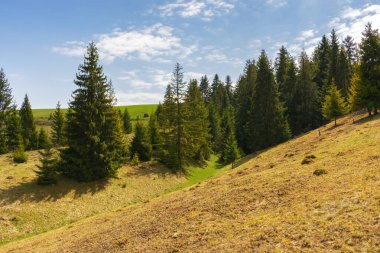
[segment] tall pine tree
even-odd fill
[[[89,181],[114,176],[124,160],[126,153],[125,141],[123,135],[121,122],[117,112],[113,107],[114,103],[114,98],[111,85],[104,74],[101,66],[99,66],[99,55],[96,47],[94,43],[90,43],[85,56],[84,63],[79,66],[79,71],[76,76],[75,84],[77,85],[77,89],[72,94],[73,101],[69,102],[69,109],[67,115],[67,126],[66,130],[68,148],[61,151],[62,164],[64,173],[69,176],[81,181]]]
[[[54,112],[51,116],[52,126],[52,141],[55,146],[61,146],[65,145],[66,141],[64,129],[65,125],[65,117],[62,111],[60,103],[58,101],[56,108]]]
[[[6,153],[8,150],[7,143],[6,126],[7,118],[10,113],[12,110],[12,103],[13,99],[12,92],[10,85],[2,68],[0,70],[0,154]]]
[[[123,122],[122,126],[123,124],[124,131],[127,135],[128,134],[132,133],[132,127],[131,118],[128,110],[126,106],[126,108],[124,110],[122,117]]]
[[[38,146],[38,135],[37,133],[33,115],[30,103],[27,95],[25,95],[24,100],[21,106],[20,111],[20,115],[22,128],[22,132],[23,140],[25,147],[25,149],[29,150],[36,149]]]

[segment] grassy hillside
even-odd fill
[[[143,104],[145,105],[140,105],[120,106],[115,107],[122,110],[122,111],[127,107],[132,119],[136,119],[138,117],[142,119],[143,119],[144,113],[148,113],[149,115],[156,110],[157,106],[157,104]],[[56,109],[33,109],[33,114],[36,121],[38,125],[43,125],[50,124],[47,122],[50,116],[54,111]],[[63,113],[67,111],[67,109],[63,109]]]
[[[320,129],[320,137],[317,130],[256,155],[239,167],[224,174],[186,189],[163,196],[142,204],[134,205],[125,209],[96,216],[62,228],[5,246],[0,251],[5,252],[166,252],[206,252],[283,252],[350,252],[354,251],[371,252],[380,252],[380,117],[369,119],[361,119],[354,124],[350,118],[343,119],[344,125],[334,127],[330,124]],[[328,174],[314,175],[316,170],[323,170]]]
[[[79,183],[62,177],[57,186],[38,186],[35,181],[36,177],[33,171],[38,163],[38,157],[37,152],[29,152],[29,161],[25,164],[14,165],[8,155],[0,156],[0,245],[10,241],[54,229],[102,212],[119,209],[132,204],[144,202],[168,192],[189,186],[221,172],[225,170],[219,165],[214,156],[205,168],[190,168],[189,176],[175,175],[155,162],[144,163],[139,167],[125,166],[120,169],[117,177],[108,181],[89,183]]]

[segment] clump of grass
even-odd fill
[[[322,174],[327,174],[327,171],[324,169],[319,168],[321,169],[316,169],[313,173],[314,175],[319,176],[324,175]]]
[[[308,155],[302,160],[301,164],[303,165],[305,164],[309,164],[317,157],[314,155]]]

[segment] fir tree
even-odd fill
[[[245,153],[249,153],[253,152],[251,144],[248,140],[252,138],[248,137],[253,133],[250,130],[253,126],[248,125],[253,122],[248,120],[250,111],[251,111],[253,95],[257,76],[257,70],[256,65],[254,61],[247,61],[243,74],[238,81],[237,86],[235,92],[236,110],[235,119],[236,136],[238,144],[242,149]]]
[[[324,101],[323,106],[323,116],[327,119],[329,120],[334,119],[335,126],[337,125],[336,121],[337,117],[343,116],[346,112],[346,105],[343,97],[333,81],[332,84],[329,89]]]
[[[336,80],[337,88],[342,91],[343,94],[346,98],[348,95],[348,93],[351,76],[351,68],[349,59],[346,54],[346,52],[343,46],[340,49],[338,59],[337,67],[338,67],[336,75]]]
[[[132,132],[132,127],[131,118],[127,108],[127,106],[124,110],[122,117],[123,121],[124,132],[127,134],[133,133]]]
[[[352,112],[359,109],[363,109],[362,108],[359,95],[360,82],[360,78],[358,73],[355,73],[352,78],[351,80],[351,84],[349,90],[349,98],[348,96],[349,108],[351,112]]]
[[[77,89],[72,93],[73,100],[69,104],[69,109],[67,113],[67,124],[66,131],[68,148],[61,151],[62,164],[64,173],[81,181],[89,181],[114,176],[117,170],[125,159],[126,149],[123,135],[121,122],[117,112],[113,107],[114,99],[112,87],[103,73],[102,67],[98,65],[99,56],[97,49],[94,43],[90,43],[83,64],[79,66],[79,71],[76,76],[75,84],[77,85]]]
[[[209,114],[210,133],[211,137],[212,147],[214,151],[219,152],[221,151],[222,147],[223,138],[221,126],[221,119],[219,114],[214,104],[213,103],[208,106],[209,111],[208,116]]]
[[[363,37],[360,46],[360,75],[359,94],[360,102],[363,107],[367,108],[369,115],[371,115],[372,110],[376,115],[377,111],[377,108],[380,108],[380,37],[379,33],[377,29],[373,29],[371,23],[367,24],[363,33]]]
[[[229,103],[234,104],[233,97],[233,89],[231,77],[228,74],[226,77],[225,84],[225,88],[227,95],[227,97],[229,101]]]
[[[287,71],[287,67],[289,63],[289,54],[284,46],[282,46],[279,51],[278,56],[275,63],[276,77],[276,79],[280,93],[280,97],[282,98],[283,91],[283,87],[286,77]],[[284,100],[282,99],[281,99],[282,101]]]
[[[285,115],[288,120],[289,125],[292,133],[296,133],[297,125],[297,117],[298,110],[297,97],[297,68],[294,59],[290,57],[289,59],[284,81],[282,85],[282,90],[280,96],[284,104],[285,109]]]
[[[58,180],[57,177],[57,160],[54,156],[53,150],[52,150],[50,146],[47,146],[43,151],[39,151],[40,157],[40,161],[41,165],[37,165],[37,166],[39,170],[34,171],[38,175],[37,183],[40,185],[51,185],[56,184]]]
[[[7,118],[6,129],[6,135],[8,142],[7,141],[8,150],[13,151],[15,151],[19,149],[24,149],[22,134],[21,122],[20,118],[19,113],[16,109],[16,106],[13,106],[13,108]]]
[[[211,92],[210,96],[213,97],[215,94],[217,89],[221,83],[220,79],[219,78],[218,74],[215,74],[211,85]]]
[[[149,119],[148,128],[150,142],[153,148],[153,149],[157,149],[157,145],[158,145],[160,141],[159,142],[158,124],[157,117],[156,113],[151,113],[151,115]]]
[[[278,91],[276,87],[273,72],[271,68],[270,63],[265,52],[263,50],[257,63],[257,78],[254,90],[252,106],[248,120],[251,122],[249,131],[252,133],[249,140],[252,146],[250,150],[254,151],[263,149],[286,140],[290,138],[290,132],[288,124],[284,116],[284,110],[280,101]]]
[[[232,105],[229,105],[227,109],[224,111],[223,120],[222,118],[223,140],[223,145],[221,155],[221,160],[225,163],[230,163],[235,161],[237,160],[239,156],[239,152],[236,139],[235,136],[235,132],[233,120],[233,116],[234,114]]]
[[[61,109],[61,105],[58,101],[56,108],[54,112],[51,116],[52,126],[52,141],[55,146],[61,146],[65,145],[66,141],[64,130],[65,122],[65,117]]]
[[[131,144],[130,151],[131,157],[129,158],[133,159],[134,154],[137,154],[139,159],[143,161],[148,161],[151,159],[152,151],[152,147],[150,141],[149,134],[147,130],[143,124],[139,121],[138,121],[135,126],[135,131],[133,139]]]
[[[320,91],[323,93],[325,93],[328,82],[329,73],[330,59],[330,46],[328,38],[324,35],[316,50],[316,55],[315,53],[317,69],[316,74],[314,79],[318,86]]]
[[[339,42],[335,31],[334,28],[331,32],[330,39],[331,44],[330,45],[330,54],[329,69],[328,84],[331,85],[333,81],[333,79],[336,80],[337,78],[338,67],[339,49]]]
[[[38,137],[38,148],[41,149],[46,149],[46,148],[51,146],[51,143],[49,139],[48,135],[44,129],[42,128],[40,128],[40,131]]]
[[[186,123],[185,127],[186,141],[184,144],[184,156],[187,161],[190,161],[195,159],[199,162],[203,162],[204,160],[209,158],[211,153],[210,143],[209,126],[208,115],[208,111],[202,97],[202,94],[196,80],[191,80],[189,83],[184,102],[186,108],[184,118],[184,120]]]
[[[38,138],[36,128],[32,111],[30,103],[27,95],[25,95],[23,103],[21,106],[20,110],[20,114],[22,129],[23,142],[25,147],[25,149],[29,150],[36,149],[38,146]]]
[[[12,92],[10,85],[2,68],[0,70],[0,154],[6,153],[8,150],[7,146],[6,129],[6,124],[7,118],[12,109],[12,103],[13,99]]]
[[[210,92],[209,82],[207,76],[205,75],[206,76],[202,76],[200,82],[200,90],[205,103],[208,104],[208,103],[210,99]]]
[[[350,62],[350,65],[353,65],[357,63],[357,46],[353,39],[349,34],[348,36],[346,36],[343,42],[343,43],[345,50],[347,56]]]
[[[312,64],[309,59],[306,53],[302,51],[299,61],[299,72],[297,76],[297,81],[295,89],[293,96],[292,101],[293,106],[290,118],[292,125],[291,125],[294,136],[307,131],[308,131],[317,127],[321,124],[322,117],[320,108],[321,108],[320,96],[318,90],[317,84],[313,82],[313,73]]]

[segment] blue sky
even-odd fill
[[[175,62],[179,62],[183,65],[187,80],[206,74],[211,78],[216,72],[224,79],[228,73],[235,83],[244,67],[245,61],[257,57],[261,49],[265,49],[270,57],[274,57],[283,43],[295,57],[304,48],[309,54],[322,35],[336,29],[340,38],[350,34],[359,42],[361,32],[366,22],[372,22],[375,28],[380,28],[380,1],[320,0],[299,1],[293,0],[171,0],[164,1],[101,0],[67,0],[63,1],[33,0],[2,1],[0,11],[0,65],[4,70],[11,84],[17,104],[21,104],[23,96],[27,93],[34,108],[54,107],[59,100],[65,107],[75,87],[73,80],[79,64],[83,63],[83,55],[88,42],[93,41],[97,43],[105,73],[112,79],[119,105],[130,104],[155,103],[161,100]]]

